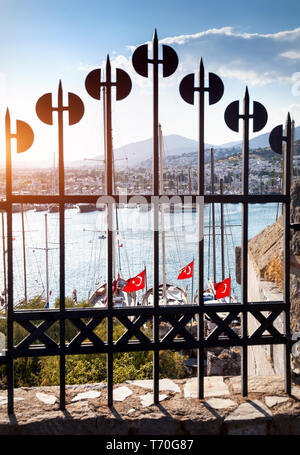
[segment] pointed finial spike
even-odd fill
[[[63,81],[59,80],[58,93],[60,96],[62,93],[62,82]]]
[[[249,95],[248,86],[246,86],[245,93],[245,98],[248,98],[249,100]]]
[[[10,114],[8,106],[6,112],[5,117],[5,121],[6,127],[10,128]]]
[[[199,74],[200,72],[202,79],[204,76],[204,66],[202,57],[201,56],[199,67]]]
[[[158,39],[157,30],[155,27],[153,37],[153,41],[156,40],[157,42]]]

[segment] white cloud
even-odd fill
[[[281,57],[283,57],[294,60],[300,60],[300,51],[295,50],[291,50],[280,54]]]
[[[250,86],[265,86],[274,82],[285,83],[289,83],[292,81],[292,77],[279,76],[275,72],[271,72],[267,71],[263,73],[259,73],[255,71],[246,69],[236,68],[221,66],[218,70],[219,75],[227,78],[236,79],[246,83]]]
[[[293,104],[288,107],[288,113],[289,111],[292,119],[293,120],[295,120],[295,124],[298,125],[300,122],[300,104]]]
[[[195,34],[183,35],[176,36],[172,37],[167,37],[159,41],[164,44],[176,44],[180,45],[184,44],[188,41],[197,39],[211,35],[219,35],[230,36],[244,39],[261,38],[279,40],[292,40],[296,39],[300,37],[300,27],[293,30],[282,31],[275,33],[271,34],[249,33],[241,33],[233,31],[233,27],[228,26],[226,27],[209,29]]]

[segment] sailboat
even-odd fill
[[[159,304],[165,305],[184,304],[188,304],[188,297],[186,291],[179,287],[167,283],[165,284],[159,284]],[[149,288],[145,293],[142,298],[142,305],[153,305],[153,288]]]
[[[166,263],[165,240],[165,221],[164,217],[165,211],[165,204],[160,205],[161,219],[161,229],[162,251],[162,255],[163,283],[159,285],[159,304],[165,305],[184,304],[188,304],[188,297],[186,291],[180,287],[169,284],[166,281]],[[163,194],[164,192],[163,179],[163,139],[161,126],[159,123],[159,146],[160,154],[159,158],[160,168],[160,193]],[[142,298],[142,305],[153,305],[153,288],[149,288],[145,293]]]
[[[206,286],[203,293],[203,298],[204,304],[228,304],[237,302],[237,298],[231,293],[230,294],[220,298],[216,298],[216,241],[216,234],[215,230],[216,226],[215,219],[215,210],[214,203],[211,204],[211,212],[209,216],[209,260],[210,258],[210,239],[212,235],[213,265],[213,280],[208,276],[207,279]],[[225,232],[223,207],[221,203],[220,217],[221,239],[221,258],[222,278],[222,282],[226,281],[225,276],[224,242]],[[211,148],[211,193],[214,194],[214,183],[215,179],[214,174],[214,150]],[[213,331],[216,325],[206,313],[204,320],[206,333]],[[238,330],[240,326],[240,318],[238,317],[233,321],[231,322],[230,326]],[[218,316],[225,320],[228,313],[224,312],[217,312]],[[198,304],[198,291],[197,289],[193,302],[194,304]],[[223,181],[221,178],[220,183],[220,193],[223,194]],[[230,280],[230,271],[228,263],[229,275]],[[212,226],[212,234],[210,232]],[[209,275],[209,266],[208,268],[208,275]]]
[[[113,306],[116,307],[133,306],[137,304],[137,300],[136,293],[132,292],[131,293],[123,292],[123,288],[128,282],[122,278],[118,276],[118,277],[115,281],[115,286],[113,286]],[[106,282],[99,287],[94,292],[89,299],[89,303],[94,307],[102,307],[106,306]]]

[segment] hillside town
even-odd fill
[[[191,194],[197,192],[197,160],[193,158],[196,153],[184,154],[179,157],[168,156],[165,160],[164,167],[164,186],[165,194]],[[267,194],[279,192],[281,183],[282,163],[279,157],[266,158],[262,155],[251,153],[249,161],[249,180],[250,192],[254,194]],[[15,168],[13,172],[13,193],[18,194],[55,194],[58,190],[58,173],[56,168]],[[104,170],[103,166],[89,164],[89,166],[75,167],[65,167],[65,194],[104,194]],[[115,183],[116,193],[127,192],[127,194],[150,194],[152,186],[152,171],[151,166],[141,163],[138,168],[123,167],[116,170],[116,179]],[[223,178],[224,184],[223,188],[225,194],[238,194],[241,190],[242,161],[240,153],[214,160],[215,191],[218,191],[220,178]],[[208,160],[205,165],[206,191],[210,193],[211,181],[211,164]],[[0,169],[0,194],[1,199],[5,197],[5,169]],[[297,174],[297,157],[294,159],[294,174]]]

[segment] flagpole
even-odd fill
[[[147,292],[147,275],[146,266],[144,263],[145,277],[145,286]]]
[[[193,294],[194,280],[194,275],[192,272],[192,293],[191,304],[193,304]],[[193,258],[193,267],[194,265],[194,256]]]

